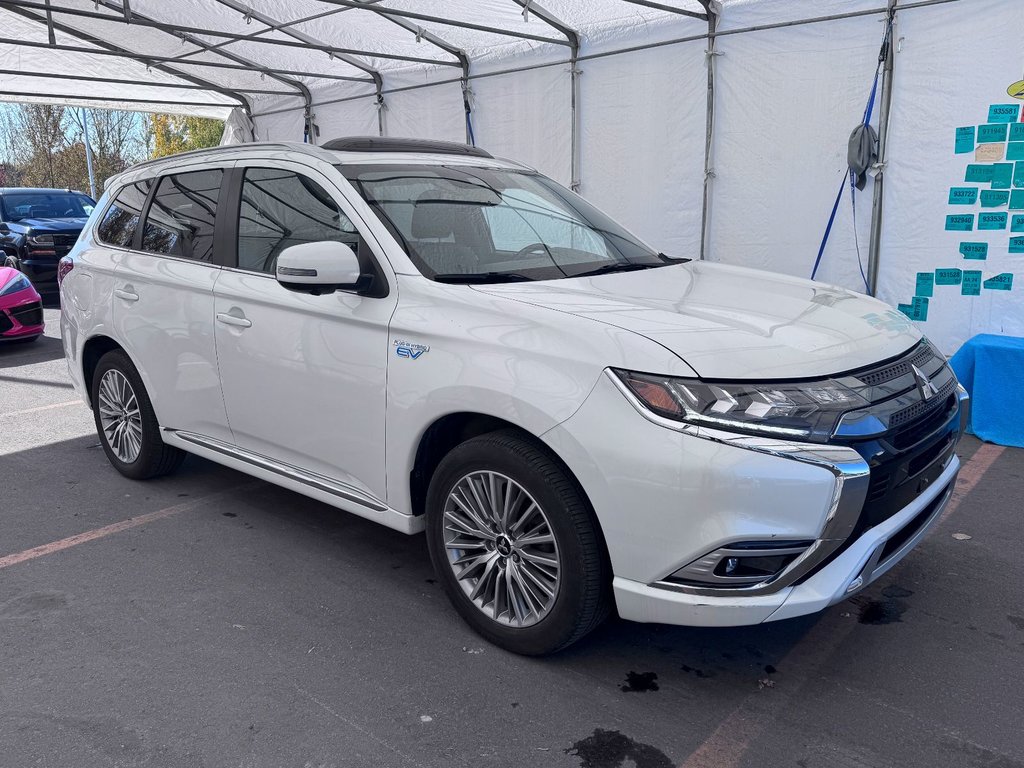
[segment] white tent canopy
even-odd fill
[[[847,164],[847,137],[864,115],[889,18],[894,20],[891,87],[879,89],[871,123],[886,132],[883,198],[877,178],[853,199],[845,188],[816,277],[864,291],[869,256],[877,270],[877,295],[893,304],[902,304],[949,353],[978,331],[1024,335],[1023,285],[988,290],[990,278],[1022,271],[1011,234],[1015,222],[1010,194],[1001,207],[1009,213],[1004,228],[959,233],[944,228],[947,215],[970,211],[948,207],[951,187],[965,184],[966,161],[995,162],[994,148],[953,146],[957,127],[986,125],[990,105],[1015,102],[1006,87],[1024,75],[1024,3],[999,0],[547,0],[8,0],[0,0],[6,40],[0,43],[0,99],[198,114],[230,119],[226,140],[270,139],[319,142],[343,135],[374,134],[472,141],[494,153],[522,160],[585,194],[663,251],[809,276]],[[965,261],[960,242],[987,242],[987,260]],[[921,277],[952,269],[962,274],[954,289]],[[966,270],[979,271],[985,288],[976,295],[961,288]],[[998,160],[1022,151],[1013,145],[1009,134]]]

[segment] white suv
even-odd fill
[[[614,608],[627,620],[693,625],[747,625],[810,613],[842,600],[885,572],[921,539],[949,499],[960,464],[954,452],[967,413],[966,397],[946,362],[902,315],[868,297],[809,281],[660,254],[575,194],[528,168],[465,145],[370,138],[336,140],[325,145],[255,144],[189,153],[139,165],[112,179],[73,252],[60,264],[63,338],[72,380],[92,408],[105,452],[120,473],[139,480],[170,472],[191,452],[409,534],[423,531],[440,580],[460,614],[487,639],[519,653],[542,654],[564,647],[593,629]]]

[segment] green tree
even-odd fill
[[[147,132],[150,143],[150,157],[156,158],[201,148],[217,146],[221,138],[224,126],[223,121],[203,117],[154,114],[148,120]]]

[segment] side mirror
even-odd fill
[[[357,255],[349,245],[335,241],[318,241],[290,246],[281,251],[277,259],[276,278],[281,285],[292,290],[304,291],[316,294],[333,292],[337,290],[360,290],[366,288],[369,278],[362,274]]]
[[[6,222],[0,222],[0,233],[5,234],[10,233],[10,228]]]

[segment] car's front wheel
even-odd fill
[[[91,396],[96,426],[103,448],[110,462],[121,474],[133,479],[147,479],[167,474],[175,470],[186,456],[184,452],[163,442],[157,420],[147,393],[138,372],[126,353],[121,350],[113,350],[103,355],[95,369],[91,386]]]
[[[548,654],[572,644],[597,626],[608,614],[610,581],[605,553],[594,515],[576,482],[546,450],[513,431],[500,431],[473,438],[456,447],[442,460],[431,481],[427,501],[427,536],[432,561],[446,592],[463,618],[489,641],[514,652],[531,655]]]

